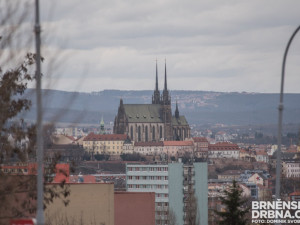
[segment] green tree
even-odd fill
[[[246,206],[247,200],[242,198],[242,191],[239,187],[236,181],[234,180],[232,185],[229,190],[225,190],[225,197],[221,197],[221,202],[226,208],[225,212],[220,212],[216,211],[216,213],[220,218],[219,224],[222,225],[246,225],[247,223],[247,219],[246,215],[247,215],[249,211],[249,207]]]

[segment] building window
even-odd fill
[[[154,142],[155,138],[155,127],[153,125],[152,130],[152,139]]]
[[[131,140],[133,140],[133,127],[131,125],[130,132]]]
[[[148,126],[146,126],[145,129],[145,142],[148,142]]]
[[[162,126],[160,126],[160,138],[161,140],[163,136],[162,135]]]
[[[141,142],[141,128],[142,127],[138,126],[138,141]]]

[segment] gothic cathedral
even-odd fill
[[[116,134],[127,134],[132,141],[139,142],[150,142],[148,141],[156,142],[166,140],[185,140],[186,138],[190,138],[190,128],[185,116],[180,116],[177,103],[176,101],[176,105],[175,116],[172,115],[171,100],[167,86],[167,77],[166,62],[165,66],[164,89],[161,95],[158,86],[158,79],[157,62],[156,64],[156,78],[155,89],[152,98],[152,104],[124,104],[122,99],[120,99],[120,103],[117,115],[115,118],[113,132]]]

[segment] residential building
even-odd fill
[[[190,217],[194,217],[195,221],[199,221],[201,225],[208,225],[208,193],[207,170],[207,163],[205,162],[203,163],[195,163],[191,165],[185,165],[181,163],[173,163],[169,164],[169,206],[169,211],[175,215],[177,223],[180,224],[189,225],[188,220]]]
[[[84,138],[83,143],[83,148],[91,154],[101,154],[103,153],[113,155],[118,155],[122,154],[123,148],[123,144],[127,137],[125,134],[100,134],[90,133]]]
[[[218,174],[218,179],[225,180],[235,180],[237,181],[240,177],[240,175],[244,172],[240,170],[228,170],[226,171],[225,171],[220,174]]]
[[[126,190],[130,192],[155,192],[155,215],[156,225],[168,225],[168,212],[171,211],[176,218],[177,224],[186,224],[187,214],[189,207],[192,192],[195,197],[198,207],[198,213],[200,221],[200,225],[207,225],[208,216],[207,201],[207,163],[195,163],[192,165],[184,165],[181,163],[173,163],[166,165],[148,165],[126,164]]]
[[[246,161],[251,161],[251,157],[250,156],[249,151],[244,150],[246,149],[241,149],[240,152],[240,159]]]
[[[82,224],[94,224],[97,220],[97,224],[114,225],[114,185],[112,184],[90,183],[92,184],[80,183],[73,184],[69,184],[70,191],[69,202],[68,206],[66,208],[64,204],[59,198],[54,199],[52,203],[48,205],[45,211],[45,219],[46,223],[51,221],[53,223],[60,223],[64,220],[69,220],[72,224],[72,221],[81,221]]]
[[[185,155],[185,153],[189,153],[187,154],[192,155],[194,150],[194,145],[193,141],[164,141],[163,144],[163,153],[169,156],[175,156],[176,158],[181,157]]]
[[[264,186],[264,178],[261,174],[257,173],[254,173],[253,175],[249,177],[248,182],[256,184],[260,184],[260,185]]]
[[[137,153],[145,155],[159,155],[163,154],[163,149],[164,145],[163,142],[159,141],[161,142],[135,142],[134,147],[134,152]]]
[[[237,144],[232,143],[228,142],[218,142],[220,143],[213,144],[209,144],[208,151],[208,157],[211,158],[230,158],[239,159],[239,154],[240,150]]]
[[[256,153],[256,157],[255,157],[257,162],[263,162],[267,163],[269,162],[269,158],[268,154],[264,151],[259,151],[257,152]]]
[[[194,150],[195,157],[202,158],[207,158],[208,154],[208,149],[209,143],[207,139],[208,138],[202,137],[193,137],[194,145],[195,149]]]
[[[284,160],[282,163],[283,175],[288,178],[299,178],[300,176],[300,159],[297,159],[293,160]]]
[[[130,164],[126,164],[126,190],[129,192],[155,192],[155,217],[156,225],[163,225],[167,224],[168,216],[168,204],[169,200],[168,191],[168,165],[146,165]]]
[[[127,138],[123,143],[123,152],[121,153],[128,154],[132,154],[134,151],[134,142]]]

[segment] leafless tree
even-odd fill
[[[173,210],[169,208],[168,215],[168,223],[166,224],[171,225],[178,225],[176,218],[176,216]]]
[[[8,220],[12,218],[34,215],[36,208],[36,180],[35,171],[30,171],[30,175],[25,175],[15,164],[22,165],[35,162],[36,133],[36,129],[35,125],[28,126],[23,119],[19,117],[21,113],[30,109],[31,103],[24,95],[29,83],[35,80],[34,67],[36,60],[35,54],[29,53],[33,38],[31,18],[33,8],[33,1],[21,1],[1,0],[0,3],[0,224],[8,224]],[[54,198],[62,198],[65,204],[69,203],[66,199],[70,193],[68,187],[63,180],[60,186],[54,188],[44,185],[45,193],[49,195],[44,200],[45,207],[52,202]],[[51,181],[56,170],[56,165],[58,158],[45,166],[45,181]],[[15,169],[9,169],[13,164]],[[34,166],[31,170],[35,170]]]
[[[186,217],[185,221],[186,221],[188,225],[200,225],[199,215],[198,210],[197,199],[194,192],[193,188],[189,188],[188,194],[186,202],[186,208],[185,206],[186,212]]]

